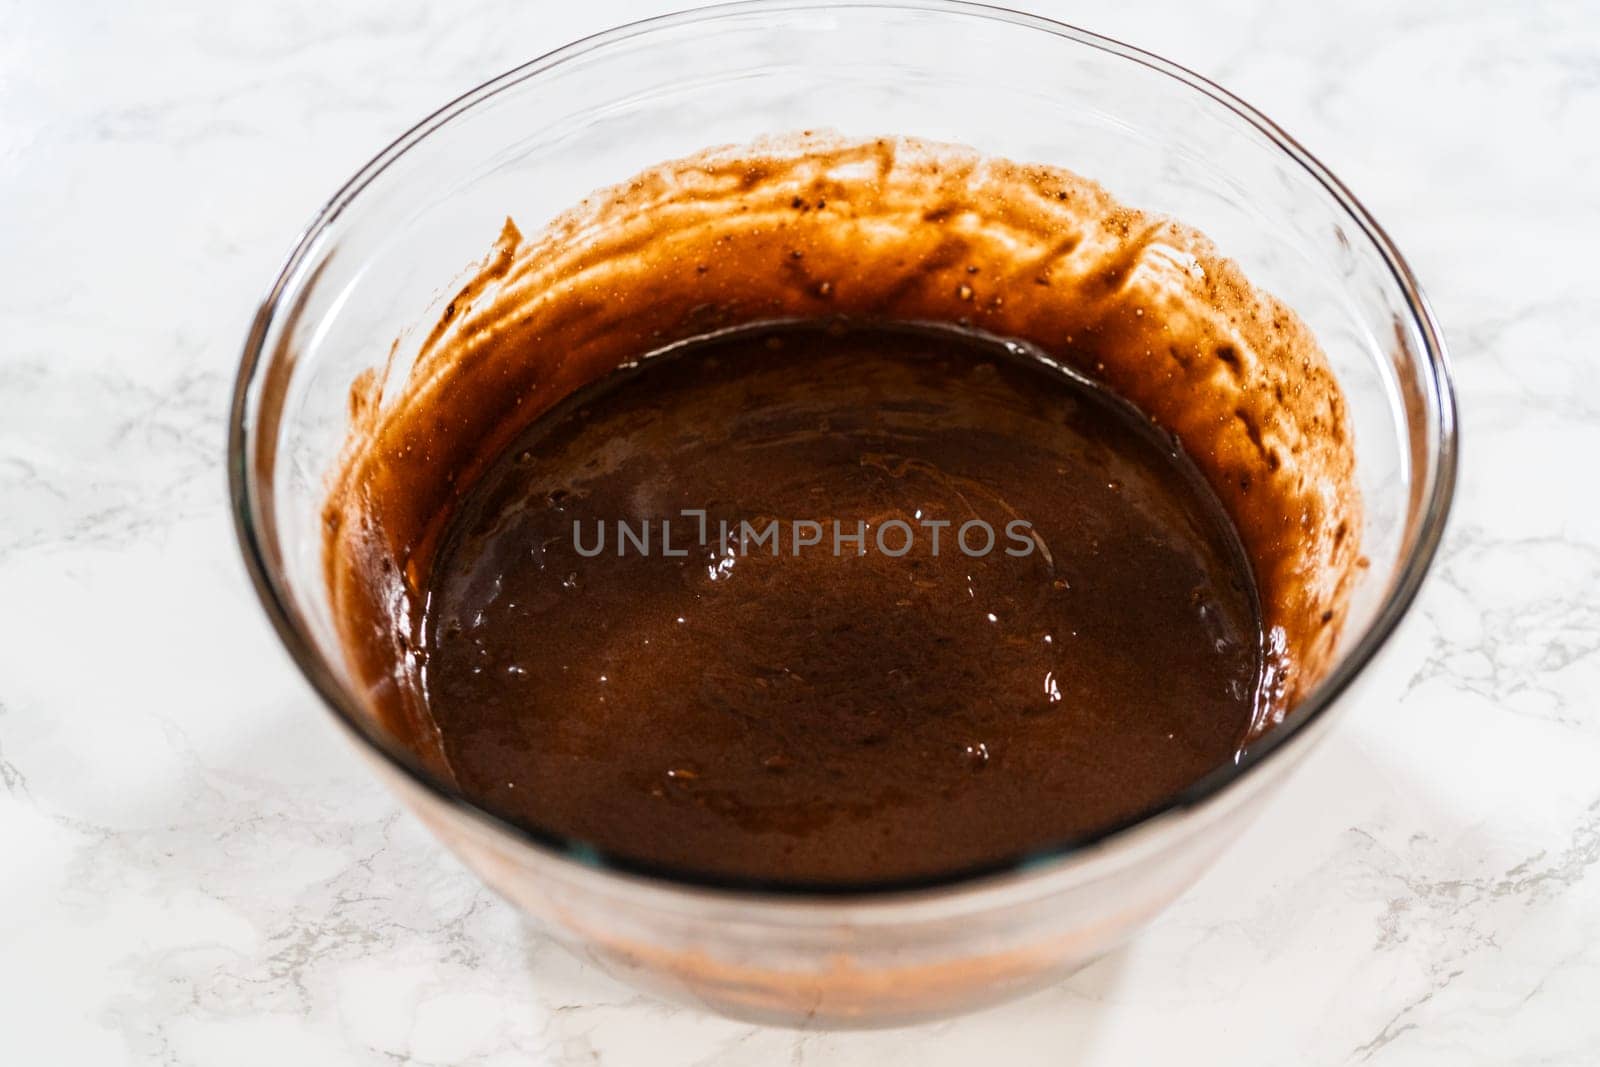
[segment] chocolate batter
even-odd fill
[[[1102,830],[1159,802],[1270,729],[1329,669],[1359,567],[1361,514],[1345,398],[1308,328],[1189,227],[1131,209],[1074,173],[911,139],[848,140],[808,132],[671,160],[591,196],[529,237],[509,220],[491,254],[439,303],[437,323],[351,385],[351,432],[323,511],[330,617],[373,727],[439,783],[511,818],[677,871],[835,882],[949,873]],[[952,522],[937,560],[925,532],[905,556],[770,553],[615,556],[616,521],[672,520],[676,550],[695,524],[678,509],[704,508],[714,536],[719,519],[886,525],[903,513]],[[949,553],[949,532],[973,514],[991,522],[1000,544],[983,559]],[[608,524],[608,551],[590,559],[573,549],[572,519]],[[1035,553],[1005,556],[1012,519],[1030,522]],[[773,322],[854,322],[840,335]],[[950,328],[906,333],[889,323],[950,323]],[[1025,359],[980,336],[1013,338]]]
[[[1137,815],[1233,756],[1251,724],[1262,638],[1246,559],[1218,500],[1171,440],[1125,403],[1011,348],[967,331],[808,324],[762,326],[695,342],[600,380],[536,421],[469,491],[435,564],[425,620],[424,688],[450,764],[465,794],[503,815],[661,865],[739,877],[824,882],[912,877],[962,869],[1083,835]]]

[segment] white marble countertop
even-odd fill
[[[1145,46],[1219,80],[1284,125],[1349,183],[1412,259],[1452,342],[1465,430],[1464,478],[1443,556],[1397,643],[1409,681],[1393,704],[1356,707],[1265,816],[1202,882],[1128,948],[1028,1000],[935,1026],[883,1033],[799,1033],[731,1023],[635,995],[536,935],[395,807],[320,709],[267,628],[238,560],[224,500],[223,416],[250,313],[295,234],[328,192],[417,117],[489,76],[580,34],[671,6],[611,0],[566,4],[384,2],[233,4],[180,0],[144,9],[113,3],[6,5],[0,67],[0,1056],[4,1064],[890,1064],[1595,1064],[1600,1056],[1600,302],[1600,11],[1575,3],[1196,4],[1172,0],[1131,7],[1012,0]]]

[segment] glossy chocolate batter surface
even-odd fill
[[[1139,815],[1234,756],[1251,727],[1262,665],[1262,630],[1248,565],[1227,514],[1172,439],[1123,402],[1013,347],[957,329],[809,323],[758,326],[688,343],[582,389],[534,422],[467,491],[443,537],[426,595],[420,669],[423,694],[458,786],[497,814],[637,860],[720,876],[837,884],[942,874],[1054,845]]]

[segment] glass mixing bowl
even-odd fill
[[[1139,50],[1042,18],[941,0],[825,3],[759,0],[640,22],[582,40],[493,80],[429,117],[380,154],[329,201],[299,240],[257,315],[245,347],[231,420],[229,470],[240,545],[264,606],[296,663],[371,764],[411,810],[493,888],[583,955],[629,982],[741,1018],[819,1026],[899,1024],[1008,997],[1077,968],[1119,943],[1195,881],[1357,694],[1423,578],[1443,530],[1454,478],[1457,429],[1441,335],[1408,268],[1368,213],[1314,158],[1254,110],[1198,76]],[[1356,438],[1367,559],[1333,669],[1267,737],[1142,821],[1067,848],[977,874],[835,894],[780,886],[754,890],[640,867],[495,819],[428,774],[368,713],[336,640],[323,569],[320,507],[347,431],[349,387],[361,372],[383,367],[401,337],[389,382],[403,381],[411,331],[432,324],[462,271],[483,256],[508,215],[527,228],[645,167],[713,145],[811,128],[849,137],[902,135],[969,145],[988,154],[1067,167],[1099,182],[1126,205],[1174,216],[1208,234],[1254,283],[1294,307],[1317,335],[1345,392]]]

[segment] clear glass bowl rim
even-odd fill
[[[436,110],[388,145],[331,196],[301,232],[255,316],[243,350],[228,423],[227,461],[231,509],[241,553],[261,604],[289,654],[337,721],[361,744],[438,801],[531,848],[583,866],[664,886],[774,899],[873,897],[991,884],[1004,874],[1045,873],[1076,855],[1108,846],[1134,829],[1209,802],[1284,750],[1285,745],[1328,711],[1385,644],[1412,603],[1437,552],[1453,498],[1459,451],[1455,398],[1442,332],[1411,270],[1386,233],[1348,189],[1292,137],[1252,107],[1204,77],[1149,52],[1057,20],[967,0],[737,0],[630,22],[571,42],[485,82]],[[292,595],[263,552],[251,460],[254,437],[249,397],[261,371],[270,326],[282,307],[292,307],[304,284],[301,269],[340,214],[389,165],[453,119],[507,89],[577,57],[652,32],[757,14],[827,9],[887,9],[990,19],[1054,35],[1150,68],[1225,106],[1240,120],[1258,130],[1329,193],[1380,255],[1401,291],[1424,348],[1425,397],[1436,419],[1426,465],[1411,473],[1428,487],[1414,544],[1371,622],[1313,691],[1236,762],[1215,769],[1173,797],[1111,827],[1024,854],[929,877],[840,884],[820,884],[733,878],[660,866],[603,851],[583,841],[500,819],[430,775],[412,755],[379,734],[295,617]]]

